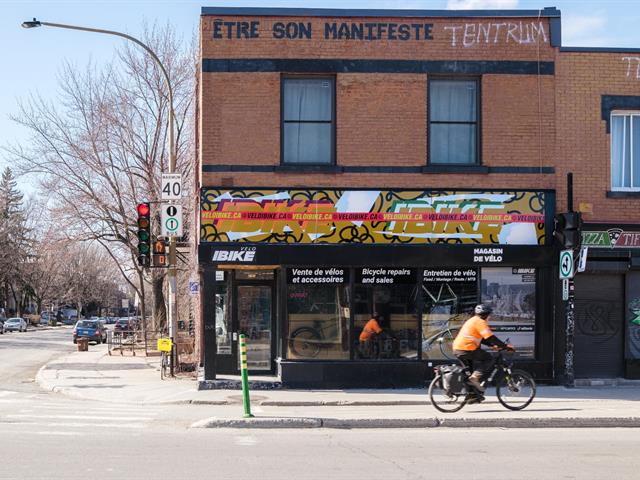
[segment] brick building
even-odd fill
[[[553,7],[537,11],[417,11],[229,8],[202,8],[198,102],[198,183],[200,190],[199,256],[203,310],[198,329],[200,352],[207,381],[238,369],[236,334],[248,335],[250,372],[278,375],[289,386],[416,385],[431,375],[431,367],[450,358],[450,341],[476,302],[493,303],[493,326],[499,338],[509,337],[518,349],[517,360],[542,380],[562,381],[567,347],[565,318],[558,272],[558,247],[553,243],[554,213],[568,209],[566,173],[572,172],[575,204],[585,213],[585,244],[591,245],[585,272],[576,277],[575,369],[578,376],[633,376],[639,352],[640,279],[635,247],[639,245],[640,161],[631,140],[640,136],[640,73],[640,52],[561,47],[561,13]],[[365,324],[375,313],[383,333],[370,336]],[[596,284],[607,287],[591,302]],[[602,243],[617,236],[619,246]]]

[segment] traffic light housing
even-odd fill
[[[582,218],[580,212],[567,212],[555,215],[554,220],[555,227],[554,230],[554,236],[562,248],[567,249],[580,249],[581,241]]]
[[[166,240],[158,236],[153,243],[152,249],[153,255],[153,267],[166,267],[168,264],[166,250]]]
[[[138,229],[137,233],[138,243],[138,265],[142,267],[149,267],[151,262],[151,232],[150,209],[150,204],[147,202],[137,204],[137,225]]]

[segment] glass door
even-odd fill
[[[239,284],[237,288],[236,303],[237,307],[238,331],[246,335],[247,345],[247,362],[249,371],[272,371],[272,285],[245,285]]]

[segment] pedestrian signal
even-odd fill
[[[168,264],[166,252],[166,241],[161,238],[157,238],[153,243],[153,267],[164,267]]]

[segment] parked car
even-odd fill
[[[77,338],[87,338],[91,341],[94,341],[99,344],[107,341],[107,330],[103,323],[96,320],[80,320],[75,324],[73,331],[73,344],[77,343]]]
[[[20,317],[13,317],[8,319],[4,323],[4,331],[12,331],[27,332],[27,323],[25,319]]]
[[[120,333],[126,335],[131,333],[137,330],[137,325],[135,320],[124,317],[117,320],[114,326],[114,333]]]
[[[41,311],[39,323],[42,325],[47,325],[49,322],[51,318],[51,315],[49,311],[43,311],[42,313]]]

